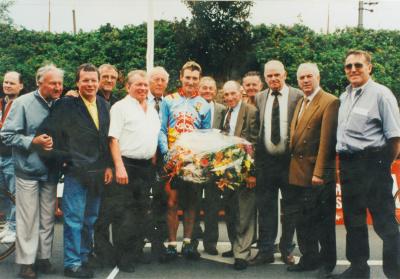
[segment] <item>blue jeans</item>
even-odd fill
[[[88,260],[88,255],[92,252],[94,232],[94,225],[97,219],[100,205],[100,196],[89,195],[86,187],[82,185],[78,180],[71,176],[65,175],[62,207],[64,216],[64,268],[70,268],[80,266]]]
[[[13,161],[12,156],[0,156],[0,187],[4,187],[10,193],[15,196],[15,174]],[[9,211],[7,215],[7,221],[9,225],[9,229],[15,232],[15,204],[11,203],[11,202],[8,198],[4,198],[8,201],[7,207]]]

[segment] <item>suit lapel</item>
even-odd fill
[[[298,118],[299,112],[304,100],[305,99],[301,99],[301,101],[299,101],[294,111],[293,118],[291,122],[290,131],[290,135],[294,135],[291,137],[290,143],[290,147],[293,147],[294,145],[295,137],[293,136],[295,135]]]
[[[87,125],[88,123],[88,127],[97,132],[98,131],[92,118],[83,100],[82,101],[82,97],[78,97],[77,100],[77,102],[80,112],[82,115],[86,123]],[[98,104],[97,101],[96,99],[96,104]],[[98,107],[98,111],[99,113],[99,109]],[[99,126],[100,128],[100,123]]]
[[[321,89],[308,106],[306,110],[303,114],[300,120],[296,121],[298,126],[294,128],[297,130],[295,130],[294,139],[298,139],[304,131],[312,117],[319,107],[319,100],[321,97],[322,93]],[[298,114],[297,112],[296,118],[298,118]],[[295,142],[292,143],[295,144]]]
[[[246,107],[244,102],[242,102],[240,108],[238,115],[236,124],[235,129],[234,135],[240,137],[241,135],[242,128],[244,123],[245,111]]]

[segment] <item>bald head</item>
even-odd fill
[[[273,60],[269,61],[265,64],[264,75],[266,83],[267,83],[269,88],[274,91],[280,91],[283,87],[285,85],[286,75],[287,77],[286,72],[284,66],[280,61],[276,60]]]
[[[241,87],[239,83],[235,81],[231,80],[226,82],[223,87],[224,100],[226,104],[229,108],[233,108],[237,106],[240,101],[242,97],[241,95],[242,95],[240,91]]]

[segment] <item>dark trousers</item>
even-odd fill
[[[383,270],[385,275],[389,278],[400,278],[400,237],[398,225],[395,219],[395,206],[392,191],[393,180],[391,176],[391,163],[383,152],[378,152],[375,154],[370,154],[365,156],[361,153],[350,156],[339,154],[340,158],[340,175],[342,191],[342,198],[345,224],[347,232],[346,243],[346,256],[352,265],[366,266],[369,255],[368,229],[366,222],[366,209],[368,209],[372,216],[374,229],[379,236],[383,241]]]
[[[302,256],[300,260],[300,264],[309,267],[323,266],[326,270],[331,271],[334,269],[337,260],[336,243],[335,218],[336,214],[336,201],[335,182],[324,185],[307,187],[299,186],[289,185],[287,190],[287,206],[293,208],[293,218],[295,221],[297,236],[299,247]]]
[[[201,195],[202,191],[201,190],[199,199],[203,202],[199,202],[204,212],[204,228],[205,226],[203,237],[204,246],[216,247],[219,238],[218,221],[219,216],[218,215],[222,203],[221,200],[221,191],[214,182],[204,184],[203,190],[204,188],[204,200]],[[196,222],[194,228],[193,237],[194,239],[199,238],[200,222],[200,208],[196,217]]]
[[[288,182],[288,166],[289,162],[287,156],[270,156],[257,161],[257,174],[256,199],[256,204],[258,212],[258,246],[260,251],[271,255],[274,251],[274,245],[277,237],[278,225],[278,194],[280,189],[282,194],[281,207],[281,215],[282,233],[279,245],[280,251],[284,256],[291,254],[294,248],[293,240],[295,229],[294,221],[291,217],[291,208],[286,206]]]
[[[108,231],[109,225],[107,224],[112,224],[113,232],[113,244],[112,246],[108,238],[104,238],[104,234],[98,234],[95,239],[96,253],[101,259],[107,258],[108,259],[113,255],[116,262],[119,263],[133,260],[136,257],[141,254],[144,246],[144,237],[150,238],[154,229],[154,222],[152,216],[152,203],[150,195],[150,188],[154,185],[155,175],[155,170],[149,160],[135,160],[123,158],[124,164],[128,175],[129,183],[125,185],[114,184],[110,186],[103,200],[100,213],[102,217],[96,225],[98,232],[102,229]]]

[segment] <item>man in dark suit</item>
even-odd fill
[[[218,251],[216,247],[219,235],[218,228],[218,212],[220,208],[221,195],[222,193],[218,187],[216,187],[214,182],[204,184],[204,201],[203,205],[204,213],[204,226],[205,228],[203,238],[204,251],[211,255],[218,255]],[[217,93],[217,88],[215,80],[212,77],[206,76],[201,78],[199,85],[199,93],[211,106],[211,118],[212,128],[216,129],[220,129],[222,120],[226,112],[225,106],[214,101]],[[194,231],[195,236],[199,239],[201,232],[199,214],[197,215]]]
[[[257,185],[256,191],[258,215],[258,224],[259,228],[258,243],[259,252],[250,264],[255,265],[274,262],[274,244],[277,236],[278,226],[278,192],[281,191],[282,197],[281,207],[282,213],[281,224],[282,222],[282,233],[279,245],[283,262],[290,265],[294,264],[294,259],[291,254],[294,247],[292,242],[294,233],[294,223],[287,215],[291,209],[286,207],[285,203],[286,199],[286,190],[288,186],[288,170],[290,158],[289,147],[289,126],[293,116],[293,112],[298,100],[301,98],[302,94],[300,90],[287,86],[285,82],[287,75],[283,65],[280,61],[272,60],[265,64],[264,76],[269,89],[258,93],[256,96],[256,106],[259,111],[259,115],[260,127],[258,135],[258,144],[256,151]]]
[[[49,128],[49,134],[53,137],[55,151],[64,168],[65,177],[64,181],[65,185],[63,195],[64,231],[64,275],[68,277],[83,278],[93,278],[93,270],[87,267],[88,256],[92,252],[94,224],[97,220],[100,203],[100,197],[104,184],[109,184],[112,179],[111,161],[108,144],[108,133],[110,120],[109,115],[109,106],[103,98],[95,97],[99,86],[99,73],[96,67],[90,64],[83,64],[77,69],[76,80],[79,94],[79,98],[65,97],[57,102],[45,126]]]
[[[297,73],[298,84],[304,93],[304,97],[297,104],[291,126],[290,150],[292,155],[289,170],[289,185],[287,193],[287,204],[297,208],[296,217],[296,227],[298,243],[302,256],[298,264],[288,267],[288,271],[302,271],[315,269],[321,266],[319,273],[319,278],[328,278],[336,263],[335,215],[336,211],[335,174],[335,150],[337,121],[339,102],[338,98],[322,90],[319,85],[320,77],[317,65],[312,63],[304,63],[299,66]]]
[[[242,270],[247,268],[251,250],[251,246],[255,232],[255,193],[254,189],[255,185],[255,176],[252,176],[247,179],[246,184],[241,186],[234,191],[224,188],[224,198],[226,218],[229,239],[232,245],[232,251],[227,252],[232,254],[235,259],[234,269],[238,270]],[[223,119],[222,131],[228,135],[240,137],[247,140],[254,145],[257,142],[258,128],[257,110],[254,106],[243,102],[240,90],[240,84],[235,81],[228,81],[223,85],[224,99],[228,107],[228,111]],[[226,251],[224,256],[228,256]]]

